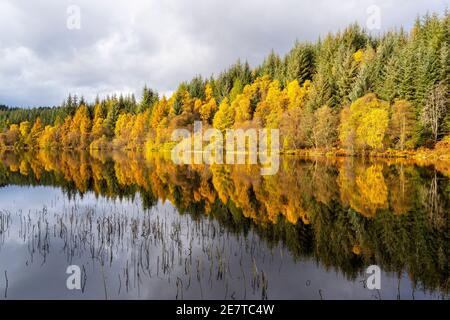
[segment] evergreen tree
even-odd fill
[[[287,56],[286,69],[286,81],[290,82],[293,80],[297,80],[301,84],[308,80],[312,80],[312,76],[314,71],[314,52],[312,46],[308,45],[304,45],[297,42],[294,47]]]

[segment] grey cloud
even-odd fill
[[[0,4],[0,104],[33,106],[58,104],[69,92],[83,94],[89,99],[93,99],[97,93],[132,92],[138,94],[145,83],[161,92],[168,92],[175,89],[178,83],[199,74],[206,76],[223,70],[237,59],[248,60],[253,66],[261,62],[265,55],[273,49],[280,53],[286,53],[296,39],[313,41],[320,36],[343,28],[348,24],[356,21],[364,25],[367,17],[366,8],[373,4],[380,5],[383,30],[401,26],[410,27],[417,15],[430,11],[442,12],[449,1],[435,0],[397,1],[393,0],[333,1],[329,0],[283,1],[268,0],[262,1],[250,0],[237,2],[202,0],[185,1],[181,0],[158,1],[130,0],[113,2],[104,0],[96,1],[82,0],[50,1],[3,0]],[[72,4],[81,7],[81,30],[70,30],[66,29],[67,7]]]

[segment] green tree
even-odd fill
[[[392,107],[393,113],[391,118],[390,125],[389,134],[393,144],[397,149],[403,150],[406,148],[414,148],[417,138],[416,118],[413,105],[409,102],[405,100],[396,100]]]

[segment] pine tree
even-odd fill
[[[415,96],[414,101],[416,101],[417,105],[422,106],[427,98],[427,94],[431,89],[439,80],[440,73],[439,70],[439,58],[436,54],[432,48],[424,48],[422,45],[419,49],[418,56],[416,63],[417,67],[417,76],[413,80],[409,80],[413,84],[415,84]]]
[[[354,54],[355,61],[359,64],[358,69],[359,69],[355,80],[348,98],[353,101],[371,91],[374,85],[375,75],[375,64],[374,59],[375,53],[372,47],[368,46],[365,51],[359,50]],[[357,53],[359,54],[359,58],[355,58]]]
[[[314,55],[313,48],[308,45],[302,45],[297,42],[294,47],[287,56],[286,71],[286,81],[289,82],[296,80],[301,84],[307,80],[311,80],[314,70]]]
[[[401,53],[399,64],[399,69],[397,75],[399,77],[398,86],[398,95],[399,97],[408,101],[415,101],[416,86],[414,82],[416,73],[417,62],[416,59],[417,59],[413,45],[407,45]]]
[[[107,137],[113,137],[114,133],[115,124],[119,115],[119,108],[118,103],[115,98],[114,100],[113,98],[107,101],[107,113],[106,118],[104,123],[105,125],[105,132]]]
[[[272,50],[270,54],[268,56],[264,61],[261,67],[260,74],[260,76],[264,75],[268,75],[271,79],[276,79],[277,74],[279,76],[283,74],[283,64],[279,56]]]
[[[135,112],[136,114],[144,112],[147,110],[151,110],[151,109],[158,100],[158,96],[157,92],[151,89],[147,88],[147,86],[145,85],[142,92],[142,98],[140,103],[136,104],[136,108]]]

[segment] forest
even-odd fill
[[[355,23],[342,30],[319,39],[315,42],[297,42],[284,57],[272,51],[259,66],[253,68],[246,62],[239,61],[218,75],[205,78],[200,75],[180,84],[170,97],[160,96],[156,91],[145,86],[138,101],[133,94],[98,98],[89,103],[82,97],[70,94],[60,106],[32,108],[12,108],[0,105],[0,149],[70,149],[97,150],[115,149],[130,150],[169,150],[175,144],[171,140],[171,134],[175,128],[192,129],[194,121],[202,121],[204,128],[213,127],[223,131],[229,128],[276,128],[280,130],[280,144],[286,153],[302,150],[315,150],[337,154],[408,154],[418,150],[434,149],[443,155],[450,155],[450,110],[449,106],[450,66],[450,16],[448,10],[441,14],[428,14],[417,18],[411,30],[392,30],[375,37]]]

